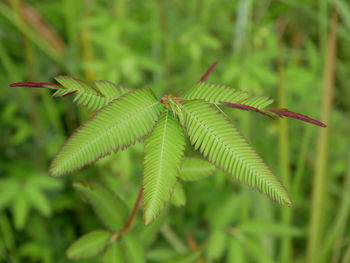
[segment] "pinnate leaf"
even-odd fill
[[[251,96],[245,91],[237,90],[231,87],[220,84],[216,84],[207,82],[199,82],[192,87],[185,93],[183,97],[189,99],[199,99],[204,100],[208,102],[217,104],[222,102],[237,103],[257,108],[258,109],[262,109],[270,105],[273,101],[270,97],[263,95]]]
[[[74,260],[79,260],[92,258],[98,256],[106,247],[108,243],[111,236],[109,232],[102,230],[96,230],[82,236],[70,246],[66,252],[67,258]]]
[[[60,176],[74,171],[99,159],[100,158],[109,154],[126,148],[147,135],[153,128],[160,114],[162,107],[152,92],[147,89],[141,89],[127,94],[114,101],[99,111],[80,127],[66,142],[56,156],[51,165],[49,173],[53,176]]]
[[[91,110],[97,110],[105,106],[110,102],[115,99],[128,92],[128,90],[124,88],[118,86],[111,82],[102,80],[98,80],[90,83],[71,77],[67,76],[59,76],[55,78],[62,86],[60,87],[54,87],[58,90],[52,95],[57,97],[64,96],[71,94],[75,95],[74,101],[79,105],[84,106]]]
[[[220,111],[208,103],[198,100],[182,102],[185,119],[185,126],[192,145],[202,153],[204,157],[225,171],[244,183],[261,191],[280,203],[286,205],[291,205],[290,199],[286,190],[283,186],[246,140],[240,133]]]
[[[162,115],[154,130],[146,140],[145,150],[144,171],[143,186],[144,192],[143,196],[144,212],[144,220],[147,225],[156,218],[165,204],[169,200],[174,189],[182,160],[184,152],[185,142],[183,131],[180,125],[171,112],[167,110]]]
[[[101,184],[96,182],[88,181],[80,181],[74,183],[74,187],[87,201],[93,208],[96,214],[103,223],[109,229],[113,231],[117,231],[121,229],[125,222],[128,214],[128,210],[126,206],[121,199],[108,189]]]

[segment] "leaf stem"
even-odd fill
[[[137,198],[134,204],[131,212],[128,219],[127,220],[123,228],[118,232],[122,234],[125,233],[127,233],[130,229],[131,227],[136,214],[137,214],[138,209],[140,206],[141,201],[142,199],[143,193],[143,189],[142,185],[141,185]]]
[[[117,232],[114,233],[111,238],[112,240],[116,240],[117,238],[123,234],[127,233],[130,229],[132,225],[133,222],[141,203],[143,194],[143,189],[142,185],[141,185],[136,199],[130,214],[128,218],[125,223],[123,228]]]

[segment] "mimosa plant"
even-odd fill
[[[222,106],[258,112],[272,118],[281,117],[290,117],[311,123],[322,127],[326,127],[323,123],[301,114],[284,109],[272,109],[267,107],[274,101],[265,95],[251,96],[247,92],[234,89],[228,86],[210,83],[205,81],[217,63],[214,63],[197,83],[180,96],[167,95],[159,100],[151,89],[145,88],[134,90],[121,87],[109,81],[100,80],[89,83],[67,76],[60,76],[55,78],[59,84],[39,82],[24,82],[11,84],[11,86],[44,87],[55,91],[53,97],[62,97],[72,94],[76,103],[94,112],[90,118],[76,130],[61,148],[52,162],[49,172],[51,176],[59,176],[74,172],[112,153],[121,151],[139,141],[145,141],[144,168],[142,188],[138,199],[143,201],[143,217],[145,224],[151,223],[161,212],[165,205],[171,198],[174,191],[179,184],[178,179],[193,180],[187,172],[181,173],[183,163],[190,166],[197,161],[186,160],[184,163],[185,135],[189,138],[191,145],[202,154],[203,158],[209,161],[208,167],[209,171],[212,164],[221,169],[239,181],[264,193],[280,204],[290,206],[292,202],[285,188],[221,109]],[[108,220],[108,214],[101,219],[118,235],[111,235],[114,240],[131,225],[118,232],[118,227],[123,225]],[[109,238],[108,232],[99,231],[87,238],[96,239],[99,235],[102,248]],[[75,187],[87,197],[91,196],[89,189],[78,183]],[[102,191],[99,186],[94,185],[97,191]],[[90,200],[98,210],[99,205]]]

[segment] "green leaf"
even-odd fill
[[[53,176],[60,176],[72,172],[101,158],[102,157],[124,149],[141,139],[151,132],[162,109],[162,107],[154,95],[149,89],[141,89],[127,94],[114,101],[99,111],[80,127],[66,142],[56,156],[51,165],[49,173]]]
[[[211,232],[206,247],[206,252],[207,258],[211,261],[217,261],[222,257],[224,252],[225,252],[226,247],[227,235],[223,230],[216,230]]]
[[[128,92],[128,90],[124,88],[119,87],[111,82],[102,80],[95,81],[90,84],[81,80],[77,79],[67,76],[59,76],[55,78],[63,87],[53,87],[58,90],[52,96],[64,96],[73,93],[75,94],[74,102],[80,105],[85,106],[91,110],[97,110],[105,106],[110,102],[115,99]]]
[[[261,191],[280,203],[286,205],[291,205],[291,201],[286,190],[283,186],[246,140],[240,133],[220,111],[213,106],[205,102],[197,100],[187,101],[182,102],[183,107],[183,111],[185,115],[185,127],[191,142],[195,149],[199,149],[203,156],[222,169],[233,176],[240,181]]]
[[[39,189],[35,187],[27,187],[25,190],[27,194],[29,200],[32,206],[33,207],[44,216],[50,216],[52,211],[51,208],[50,202],[49,201],[43,192]]]
[[[237,90],[225,85],[209,83],[210,82],[199,82],[189,89],[183,96],[184,98],[189,99],[199,99],[204,100],[211,103],[218,103],[224,101],[235,103],[237,103],[242,100],[248,98],[248,92],[244,91]]]
[[[172,204],[179,207],[185,205],[186,201],[186,196],[184,191],[183,186],[180,182],[177,182],[174,189],[173,194],[170,201],[171,201]]]
[[[195,263],[199,256],[200,255],[199,252],[190,252],[180,255],[178,255],[164,262],[167,263]]]
[[[260,109],[264,108],[273,102],[273,100],[267,96],[263,95],[251,96],[245,91],[240,91],[224,85],[205,82],[199,82],[192,87],[185,93],[183,97],[189,99],[200,99],[212,103],[228,102],[233,103],[242,104],[254,107]]]
[[[119,242],[116,241],[109,245],[109,246],[104,254],[102,258],[102,262],[105,263],[122,263],[126,261],[124,260],[121,246]]]
[[[137,239],[131,234],[125,234],[127,235],[122,235],[121,242],[125,256],[126,256],[127,262],[138,263],[142,263],[146,262],[145,257],[144,251],[138,239]]]
[[[116,231],[120,230],[123,226],[127,218],[128,210],[126,206],[121,199],[108,189],[102,185],[98,183],[90,181],[80,181],[74,183],[74,187],[90,204],[93,208],[96,214],[105,226],[111,230]]]
[[[154,130],[146,140],[144,166],[143,188],[144,190],[143,195],[144,213],[143,217],[146,224],[148,224],[156,218],[169,200],[174,189],[182,160],[185,146],[185,141],[183,131],[180,125],[171,112],[167,110],[162,115]]]
[[[286,223],[271,222],[260,220],[247,220],[240,225],[239,224],[238,229],[244,233],[245,233],[258,236],[266,235],[271,236],[278,236],[282,237],[289,236],[301,236],[304,232],[299,228],[292,226],[284,224]]]
[[[227,258],[228,258],[227,262],[230,263],[243,263],[247,262],[247,259],[245,258],[244,249],[240,242],[235,238],[234,237],[230,237],[228,244],[228,251]]]
[[[0,187],[1,194],[0,195],[0,210],[1,210],[6,207],[16,198],[16,194],[18,194],[19,190],[18,182],[14,180],[9,179],[5,179],[5,180],[1,182]]]
[[[102,230],[96,230],[82,236],[70,246],[66,252],[66,254],[69,259],[76,260],[87,259],[95,257],[101,253],[106,247],[108,243],[111,236],[109,232]]]
[[[25,191],[21,192],[23,193],[17,195],[12,206],[14,217],[14,223],[17,230],[22,230],[24,227],[27,220],[30,208],[30,205],[28,201],[28,198]]]
[[[185,158],[181,168],[180,177],[182,180],[187,181],[194,181],[202,179],[212,175],[216,168],[215,166],[207,161],[203,160],[199,158]]]

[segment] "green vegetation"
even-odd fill
[[[29,1],[9,0],[0,4],[1,37],[0,46],[1,121],[0,196],[0,259],[6,262],[46,262],[120,262],[348,262],[350,258],[349,238],[350,180],[349,138],[348,77],[350,72],[348,42],[350,7],[345,1],[241,1],[219,5],[216,1],[195,2],[157,1],[152,2],[100,1]],[[54,90],[53,97],[65,97],[60,100],[50,97],[46,90],[7,86],[11,83],[21,81],[51,81],[54,76],[67,74],[76,77],[56,77],[59,84],[26,82],[16,86],[45,87]],[[268,195],[281,203],[290,204],[289,196],[279,181],[289,190],[293,204],[292,208],[283,207],[230,178],[228,174]],[[329,127],[321,130],[279,117],[291,117],[323,126],[323,124],[304,115],[321,118]],[[217,59],[221,62],[211,74],[213,67],[197,82],[210,63]],[[249,146],[234,126],[240,128],[254,147]],[[201,160],[198,152],[184,144],[195,146],[210,163]],[[74,175],[58,178],[47,177],[49,172],[54,176],[74,172]],[[279,179],[275,177],[254,151],[259,153]],[[55,157],[55,153],[67,136],[73,134]],[[230,84],[226,86],[205,82],[210,72],[210,81]],[[143,208],[145,225],[137,211]],[[87,109],[77,107],[68,99],[73,96],[77,105]],[[171,177],[163,178],[164,171],[171,172]],[[277,99],[277,106],[273,106],[270,97]],[[145,147],[135,141],[145,139]],[[285,108],[305,113],[300,115]],[[278,123],[265,117],[278,118]],[[87,168],[81,168],[96,161]]]

